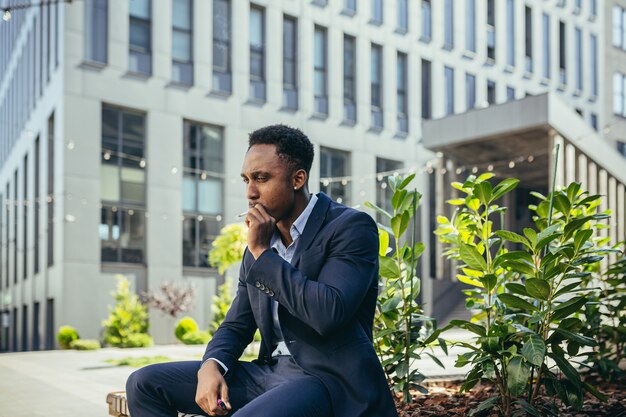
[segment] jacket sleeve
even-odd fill
[[[378,252],[378,233],[375,223],[369,215],[361,212],[352,212],[332,230],[328,250],[319,252],[319,261],[323,264],[316,279],[311,279],[271,250],[266,250],[250,267],[245,277],[245,281],[254,287],[266,288],[265,294],[274,299],[292,315],[307,324],[322,336],[342,327],[352,319],[359,308],[369,288],[377,278]]]
[[[246,249],[240,269],[237,291],[236,295],[223,321],[208,344],[204,353],[202,361],[203,362],[210,358],[216,359],[223,363],[227,368],[231,369],[237,362],[244,350],[253,339],[254,333],[257,328],[249,300],[247,286],[243,279],[245,275],[245,258],[249,255]]]

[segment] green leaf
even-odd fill
[[[399,189],[403,189],[415,178],[416,174],[414,173],[408,176],[402,181],[398,187]]]
[[[526,342],[521,349],[521,353],[526,360],[533,365],[537,366],[537,367],[541,366],[544,360],[546,349],[545,343],[541,337],[535,334],[533,334]]]
[[[549,299],[550,293],[550,286],[544,279],[531,278],[526,279],[526,289],[529,296],[545,301]]]
[[[396,262],[392,259],[388,257],[384,256],[379,256],[379,274],[386,278],[400,278],[401,274],[400,270]]]
[[[408,191],[406,190],[399,190],[395,192],[394,193],[392,197],[392,206],[397,212],[408,193]]]
[[[387,300],[383,303],[381,307],[381,311],[382,313],[386,313],[390,311],[395,310],[400,303],[402,298],[398,297],[394,297]]]
[[[507,178],[494,187],[492,198],[492,202],[498,199],[504,195],[517,187],[519,180],[515,178]]]
[[[451,320],[450,323],[451,325],[468,330],[472,332],[481,336],[485,336],[486,334],[486,330],[483,326],[476,324],[463,320]]]
[[[474,269],[483,270],[483,271],[487,269],[487,265],[485,260],[475,247],[461,242],[459,254],[462,260],[470,267]]]
[[[577,386],[580,386],[581,384],[580,376],[576,370],[562,355],[555,353],[549,353],[548,355],[553,359],[559,368],[564,374],[568,380]]]
[[[566,338],[566,339],[581,345],[593,347],[593,346],[597,346],[597,342],[592,338],[571,332],[562,328],[557,328],[553,330],[559,334]]]
[[[505,284],[506,287],[510,292],[518,294],[524,296],[528,296],[528,294],[524,285],[517,283],[509,283]]]
[[[608,397],[604,394],[588,383],[587,382],[583,382],[584,388],[593,395],[600,400],[604,402],[608,402]]]
[[[486,181],[475,184],[473,191],[475,197],[481,201],[483,205],[488,206],[491,201],[492,193],[492,187],[490,183]]]
[[[456,206],[464,205],[465,203],[465,199],[459,198],[456,199],[450,199],[445,202],[448,203],[448,204]]]
[[[552,316],[552,320],[558,320],[567,317],[572,314],[577,312],[586,304],[587,300],[585,297],[575,297],[555,307],[554,312]]]
[[[524,360],[522,356],[516,355],[510,360],[507,368],[508,372],[508,378],[507,382],[508,388],[512,396],[519,396],[524,392],[530,375],[530,367]]]
[[[445,367],[442,362],[441,362],[439,358],[438,358],[432,354],[428,352],[424,352],[429,356],[430,356],[433,361],[442,368],[445,369]]]
[[[511,308],[516,308],[528,311],[540,311],[537,307],[530,303],[524,300],[517,296],[510,294],[504,293],[498,295],[498,299],[506,305]]]
[[[403,234],[407,227],[409,223],[410,218],[410,214],[408,212],[404,212],[396,215],[391,219],[391,226],[395,237],[398,238]]]
[[[497,279],[496,275],[492,274],[487,274],[481,278],[480,279],[481,282],[487,290],[489,292],[491,292],[495,287],[497,283]]]
[[[571,204],[569,200],[566,196],[562,194],[559,194],[554,197],[554,207],[559,211],[565,215],[569,215],[571,208]]]
[[[494,175],[496,174],[489,172],[485,173],[484,173],[478,176],[477,181],[479,182],[486,181],[496,176]]]
[[[558,223],[548,227],[540,232],[537,236],[537,241],[535,245],[535,249],[538,250],[542,248],[548,244],[560,235],[558,231],[560,224]]]
[[[536,245],[537,238],[537,234],[536,231],[530,228],[524,228],[523,231],[524,234],[528,239],[533,247]]]
[[[578,251],[582,246],[585,242],[587,242],[592,235],[593,234],[593,230],[589,229],[584,229],[586,230],[578,230],[574,236],[574,240],[575,248]]]
[[[573,182],[568,185],[566,192],[567,196],[570,201],[575,201],[577,195],[581,188],[581,183]]]
[[[526,245],[526,246],[530,246],[528,240],[522,236],[516,233],[509,231],[502,230],[494,232],[496,235],[508,241],[516,243],[520,243]]]
[[[367,200],[364,204],[365,206],[374,210],[385,217],[390,219],[393,216],[385,210],[372,203],[368,201]]]
[[[466,276],[465,275],[457,274],[457,278],[459,282],[469,285],[481,288],[484,288],[484,285],[479,281]]]
[[[385,230],[379,229],[378,228],[379,242],[379,256],[384,256],[387,254],[389,247],[389,235]]]
[[[575,282],[567,285],[559,289],[554,295],[554,299],[555,299],[564,294],[569,292],[573,289],[577,288],[580,286],[580,282]]]
[[[497,405],[500,400],[500,396],[495,396],[483,401],[475,408],[470,411],[469,416],[469,417],[473,417],[480,413],[484,411],[490,410],[495,406]],[[476,382],[478,381],[477,379]]]

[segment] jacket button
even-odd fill
[[[262,284],[261,283],[259,288],[262,290],[265,290],[267,288]]]
[[[275,295],[273,291],[270,290],[268,294],[270,295],[268,296],[274,296]]]
[[[261,285],[259,281],[256,281],[255,284],[256,287],[259,288],[261,287]]]

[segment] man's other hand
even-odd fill
[[[256,204],[255,206],[250,208],[246,217],[246,223],[248,227],[247,245],[254,258],[257,259],[264,251],[270,247],[270,242],[275,230],[276,220],[270,216],[262,205]]]
[[[195,400],[202,410],[203,410],[211,416],[217,416],[226,415],[232,408],[229,402],[228,386],[220,370],[219,364],[213,360],[207,360],[201,367],[198,372],[198,382]],[[226,411],[218,404],[218,398],[222,400],[226,407]]]

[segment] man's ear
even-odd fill
[[[299,169],[294,173],[293,178],[293,185],[294,189],[300,190],[302,188],[307,184],[308,176],[308,175],[304,169]]]

